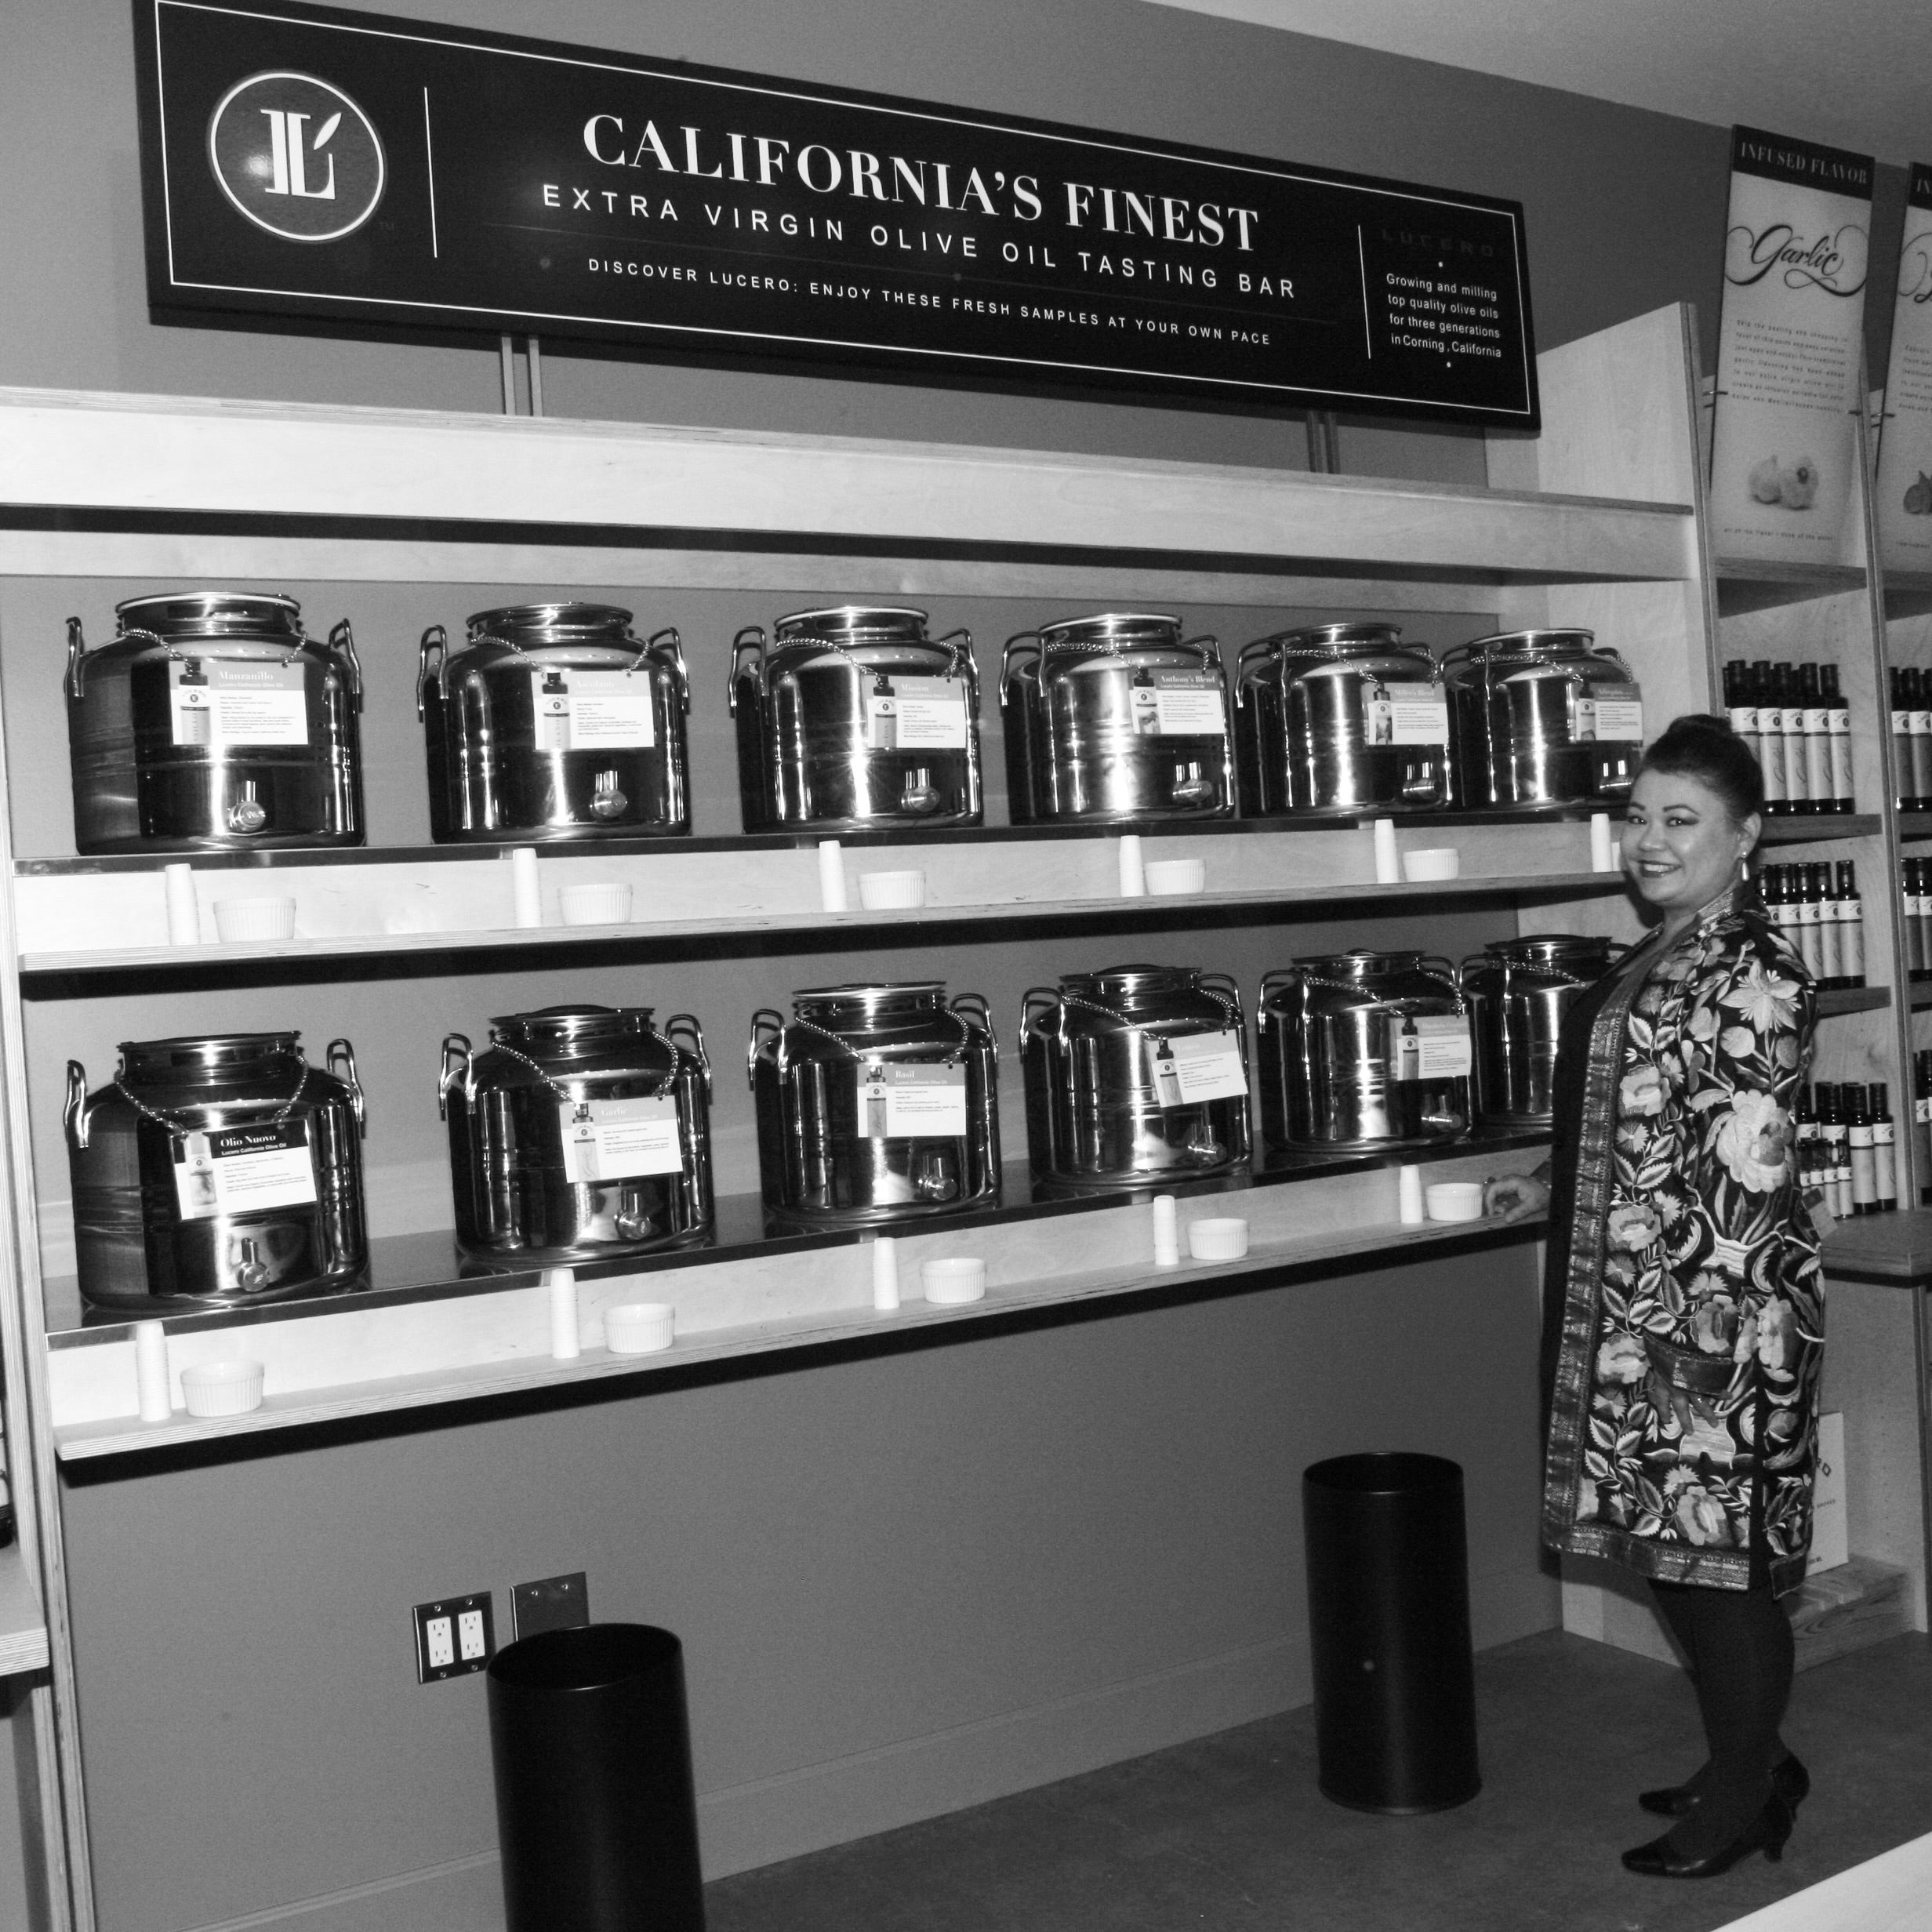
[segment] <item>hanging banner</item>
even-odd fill
[[[1719,557],[1789,563],[1861,561],[1847,517],[1858,447],[1854,413],[1865,405],[1860,364],[1873,168],[1872,158],[1740,126],[1734,129],[1712,441],[1710,519]]]
[[[275,0],[135,0],[150,302],[162,320],[252,318],[619,343],[646,354],[1128,397],[1237,410],[1313,406],[1534,430],[1539,423],[1520,205],[952,107]]]
[[[1874,494],[1881,564],[1887,571],[1932,573],[1932,164],[1916,163],[1911,167]]]

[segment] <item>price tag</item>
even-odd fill
[[[1157,672],[1151,691],[1153,733],[1164,736],[1222,736],[1226,732],[1226,714],[1221,682],[1209,673]],[[1136,732],[1149,728],[1142,724],[1142,692],[1148,688],[1136,687],[1134,692]]]
[[[537,748],[546,752],[651,748],[655,743],[655,699],[652,681],[648,674],[571,670],[531,673]]]
[[[1430,687],[1419,695],[1411,695],[1408,688],[1371,686],[1364,706],[1364,728],[1365,745],[1447,745],[1448,739],[1447,700]]]
[[[221,750],[238,746],[308,744],[309,739],[305,672],[301,663],[285,665],[278,661],[223,660],[187,658],[169,661],[172,743]]]
[[[172,1139],[178,1211],[184,1221],[209,1218],[312,1203],[318,1198],[305,1122],[291,1121],[209,1131],[176,1131]]]
[[[968,1131],[966,1070],[964,1066],[873,1064],[869,1065],[862,1079],[859,1098],[866,1138],[964,1138]]]
[[[1412,1015],[1392,1025],[1390,1048],[1393,1077],[1398,1080],[1429,1080],[1469,1075],[1473,1069],[1473,1046],[1465,1015]]]
[[[1247,1097],[1247,1075],[1241,1059],[1240,1035],[1232,1030],[1149,1040],[1149,1048],[1154,1082],[1160,1102],[1164,1107],[1198,1104],[1216,1099]]]
[[[589,1184],[653,1175],[677,1174],[683,1169],[683,1151],[676,1102],[668,1096],[563,1102],[559,1105],[565,1178],[572,1184]]]
[[[923,750],[964,750],[968,744],[966,689],[964,681],[938,677],[903,677],[895,678],[890,694],[870,695],[867,701],[869,743],[872,749]]]

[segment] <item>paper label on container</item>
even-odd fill
[[[652,681],[648,674],[572,670],[532,672],[531,681],[537,750],[550,752],[650,748],[655,743],[655,701]]]
[[[1734,133],[1712,442],[1710,518],[1718,550],[1725,556],[1781,561],[1847,561],[1847,518],[1857,445],[1856,415],[1865,407],[1860,377],[1872,186],[1871,158],[1739,126]]]
[[[1152,1071],[1160,1104],[1164,1107],[1196,1105],[1217,1099],[1247,1097],[1248,1088],[1238,1034],[1232,1030],[1162,1038],[1151,1036],[1148,1043]]]
[[[1466,1017],[1460,1015],[1418,1015],[1404,1020],[1391,1033],[1392,1077],[1399,1080],[1429,1080],[1469,1075],[1473,1070],[1473,1046]]]
[[[1632,690],[1629,695],[1605,695],[1606,690],[1616,692],[1618,687],[1599,688],[1594,697],[1594,737],[1600,742],[1642,742],[1644,736],[1643,703]]]
[[[859,1094],[866,1138],[964,1138],[968,1131],[965,1066],[921,1064],[895,1066],[873,1064],[866,1070]]]
[[[907,676],[892,678],[890,694],[870,695],[867,699],[868,742],[873,750],[964,750],[968,743],[966,687],[963,680]]]
[[[216,660],[187,657],[169,661],[172,743],[220,750],[238,746],[308,744],[309,739],[305,672],[301,663],[283,665],[280,661]]]
[[[677,1107],[673,1098],[652,1097],[562,1102],[559,1106],[565,1178],[572,1184],[589,1184],[653,1175],[681,1173],[683,1154]]]
[[[1158,671],[1151,686],[1135,686],[1130,695],[1135,734],[1193,737],[1222,735],[1226,730],[1226,714],[1220,681],[1209,674]]]
[[[291,1121],[209,1131],[176,1131],[172,1139],[178,1211],[183,1220],[198,1220],[312,1203],[318,1197],[305,1122]]]
[[[1364,733],[1366,745],[1447,745],[1449,738],[1447,699],[1433,688],[1423,695],[1411,695],[1406,688],[1371,685],[1364,703]]]

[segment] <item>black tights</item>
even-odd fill
[[[1744,1591],[1654,1582],[1651,1586],[1659,1608],[1688,1658],[1710,1752],[1709,1760],[1691,1781],[1700,1803],[1671,1836],[1693,1853],[1728,1843],[1763,1808],[1770,1796],[1770,1770],[1789,1755],[1779,1734],[1793,1675],[1793,1638],[1789,1617],[1766,1583]]]

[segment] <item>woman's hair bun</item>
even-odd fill
[[[1756,757],[1723,717],[1707,714],[1690,714],[1678,717],[1647,751],[1638,775],[1651,771],[1695,779],[1723,798],[1734,819],[1740,821],[1765,810],[1763,772]]]

